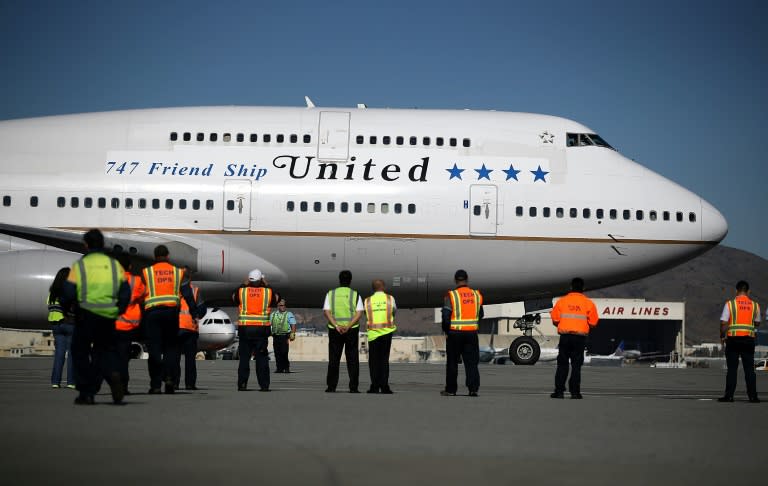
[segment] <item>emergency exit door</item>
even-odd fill
[[[223,225],[223,230],[248,230],[250,225],[251,205],[251,180],[229,180],[224,182],[224,192]]]
[[[349,133],[350,112],[321,112],[320,116],[318,136],[318,160],[327,160],[346,161],[348,157]]]
[[[470,202],[469,206],[470,214],[470,235],[495,235],[497,230],[497,187],[494,185],[472,185],[470,188]]]

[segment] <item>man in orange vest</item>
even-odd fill
[[[239,323],[238,327],[239,349],[239,360],[237,390],[246,391],[250,372],[249,363],[251,356],[255,354],[257,380],[262,392],[268,392],[270,384],[268,343],[271,332],[270,315],[271,309],[279,300],[279,295],[269,287],[265,278],[260,270],[254,269],[249,273],[247,281],[234,292],[232,298],[234,303],[239,309]]]
[[[725,351],[727,367],[725,394],[717,400],[721,402],[733,402],[737,379],[738,364],[741,357],[744,370],[748,398],[750,403],[759,403],[756,386],[756,377],[754,367],[754,358],[756,329],[760,323],[760,309],[758,304],[749,297],[749,284],[745,281],[739,281],[736,286],[737,294],[735,298],[725,303],[721,317],[720,328],[721,340],[725,340]]]
[[[121,254],[118,259],[125,271],[125,278],[131,290],[131,297],[127,308],[117,319],[115,324],[117,340],[118,370],[121,376],[125,395],[129,395],[128,385],[129,381],[129,366],[131,343],[141,341],[140,326],[145,289],[143,282],[139,276],[132,274],[132,264],[129,255]]]
[[[174,373],[174,384],[177,390],[179,388],[181,377],[181,370],[180,365],[181,353],[185,358],[185,366],[184,381],[186,390],[197,390],[196,383],[197,374],[196,369],[196,357],[198,350],[199,327],[198,322],[198,315],[205,314],[205,308],[201,305],[201,301],[198,287],[191,283],[191,269],[185,266],[184,271],[191,289],[195,306],[192,310],[185,299],[181,299],[180,306],[178,340],[180,350],[179,359],[175,362]]]
[[[165,382],[165,393],[170,394],[174,393],[174,369],[178,361],[178,338],[180,302],[183,297],[191,310],[196,308],[189,283],[184,277],[184,270],[169,263],[169,251],[165,245],[159,245],[154,249],[155,263],[144,269],[142,275],[145,286],[143,325],[148,341],[150,385],[149,394],[161,394],[161,382]]]
[[[572,399],[583,399],[580,390],[581,376],[580,372],[584,359],[584,354],[587,337],[591,328],[598,324],[598,313],[594,302],[583,294],[584,282],[581,278],[574,278],[571,283],[571,292],[557,301],[551,313],[552,322],[557,328],[560,338],[558,348],[557,367],[555,375],[555,391],[549,396],[560,399],[564,398],[565,384],[568,374],[570,360],[571,374],[568,385]]]
[[[439,393],[443,396],[455,396],[457,391],[458,362],[460,356],[463,361],[466,375],[466,385],[469,391],[469,396],[477,398],[480,382],[480,378],[478,369],[479,355],[478,329],[480,320],[483,316],[482,304],[483,300],[482,294],[477,290],[471,289],[468,285],[468,273],[461,269],[456,271],[455,278],[456,288],[446,294],[442,311],[442,327],[446,335],[446,388]]]

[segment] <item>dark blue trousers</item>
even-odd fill
[[[179,311],[177,307],[163,307],[151,309],[145,312],[142,324],[148,340],[148,364],[151,388],[158,390],[161,386],[162,382],[173,383],[174,371],[179,359],[178,354],[178,321]]]
[[[238,326],[239,346],[238,386],[247,386],[248,381],[250,374],[250,366],[249,364],[251,356],[255,356],[255,364],[258,383],[261,389],[268,389],[270,385],[269,358],[268,351],[268,343],[271,330],[270,326]]]
[[[748,337],[735,337],[726,339],[726,347],[725,351],[727,368],[725,396],[733,398],[736,388],[739,359],[740,357],[743,366],[748,397],[751,399],[758,398],[756,387],[756,376],[754,366],[754,361],[755,339]]]
[[[53,331],[55,350],[51,381],[51,385],[59,385],[61,381],[63,369],[66,360],[67,368],[67,385],[75,385],[73,358],[72,360],[71,349],[72,338],[74,331],[74,324],[63,321],[53,326]]]
[[[79,310],[72,339],[71,349],[75,372],[76,387],[82,397],[95,395],[99,390],[103,379],[108,378],[113,371],[117,371],[116,354],[115,320],[103,317],[84,310]]]
[[[460,357],[463,362],[466,376],[466,386],[470,392],[478,392],[480,384],[480,377],[478,368],[479,360],[479,344],[477,332],[469,331],[448,331],[446,341],[446,380],[445,391],[451,393],[457,393],[458,362]]]
[[[197,375],[196,366],[196,357],[198,350],[198,333],[187,329],[179,329],[178,338],[180,354],[183,354],[185,364],[184,383],[186,387],[195,387]],[[174,381],[176,388],[179,388],[181,377],[180,361],[181,355],[176,363],[174,374]]]
[[[561,334],[558,348],[557,367],[555,375],[555,393],[564,393],[566,380],[569,372],[569,361],[570,363],[570,378],[568,382],[569,390],[571,394],[580,394],[581,374],[581,370],[584,360],[584,353],[586,342],[586,336],[571,334]]]

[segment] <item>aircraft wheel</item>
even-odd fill
[[[515,339],[510,346],[509,352],[510,358],[516,365],[533,365],[538,361],[540,354],[540,347],[537,341],[533,337],[527,336],[522,336]]]

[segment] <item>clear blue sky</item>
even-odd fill
[[[567,117],[588,125],[626,155],[699,194],[720,209],[729,221],[730,233],[724,243],[768,258],[768,166],[763,145],[768,124],[768,2],[743,0],[719,1],[461,1],[313,2],[205,1],[0,1],[0,119],[133,108],[208,105],[303,105],[303,95],[310,95],[318,106],[353,106],[361,101],[372,107],[469,108],[544,113]]]

